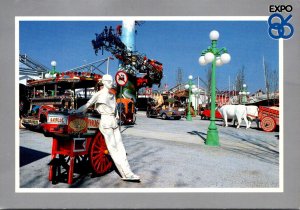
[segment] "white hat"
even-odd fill
[[[113,81],[113,79],[111,75],[107,74],[105,74],[104,76],[103,74],[102,81]]]

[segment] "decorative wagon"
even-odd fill
[[[269,107],[263,106],[261,106],[259,107],[258,118],[260,122],[260,126],[263,130],[267,132],[271,132],[275,130],[278,125],[279,127],[279,107],[273,106]]]
[[[49,179],[54,184],[60,181],[67,181],[68,184],[72,184],[75,173],[82,175],[83,174],[91,173],[94,175],[102,175],[112,170],[113,163],[106,146],[105,140],[102,134],[98,129],[100,120],[99,115],[98,118],[90,114],[75,114],[56,112],[58,113],[52,112],[48,117],[48,123],[55,122],[54,124],[51,124],[50,134],[52,134],[52,150],[49,171]]]

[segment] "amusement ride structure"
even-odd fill
[[[160,85],[161,80],[163,76],[163,67],[162,63],[152,59],[147,58],[145,54],[140,53],[135,50],[135,26],[139,24],[139,22],[132,20],[125,20],[122,25],[118,25],[115,30],[110,25],[109,29],[106,25],[104,29],[100,34],[96,34],[96,38],[92,42],[92,43],[96,56],[100,49],[101,51],[105,50],[113,54],[115,58],[119,59],[119,69],[127,73],[128,77],[128,82],[122,89],[118,87],[118,96],[132,99],[136,102],[136,94],[139,89],[143,87],[150,87],[154,84]]]

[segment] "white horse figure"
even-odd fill
[[[218,107],[218,108],[223,118],[224,124],[227,128],[228,127],[228,123],[227,120],[229,119],[236,120],[238,121],[237,128],[239,128],[241,124],[243,118],[246,124],[246,129],[250,127],[250,125],[247,119],[247,110],[245,105],[224,105],[220,107]]]

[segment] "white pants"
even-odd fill
[[[116,166],[122,177],[123,178],[127,177],[132,175],[133,173],[130,168],[126,155],[125,147],[124,146],[122,140],[121,134],[118,127],[113,126],[108,126],[109,123],[111,125],[111,120],[115,120],[115,117],[111,116],[107,116],[103,117],[102,115],[100,123],[99,128],[103,135],[109,152]]]

